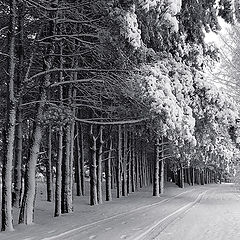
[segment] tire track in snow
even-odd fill
[[[201,192],[195,200],[195,201],[189,203],[173,212],[167,216],[161,219],[152,225],[148,227],[149,228],[140,234],[136,234],[136,235],[129,238],[129,240],[144,240],[145,238],[146,237],[150,237],[146,235],[153,234],[155,229],[157,228],[162,224],[168,220],[169,220],[177,215],[182,214],[180,213],[185,213],[185,212],[190,210],[195,204],[199,202],[202,198],[209,190],[207,190],[202,193]],[[157,236],[154,237],[150,239],[156,239]],[[158,230],[158,235],[161,231]]]
[[[151,208],[168,202],[180,196],[193,191],[195,190],[199,190],[199,188],[193,188],[195,189],[188,190],[169,198],[165,199],[162,200],[162,201],[147,205],[125,212],[114,215],[110,217],[105,218],[91,223],[87,224],[81,226],[64,232],[59,234],[48,237],[43,238],[40,240],[51,240],[58,239],[62,237],[64,237],[73,233],[80,230],[84,230],[100,223],[106,222],[113,219],[134,213],[144,209]]]

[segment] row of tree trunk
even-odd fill
[[[146,149],[137,147],[137,142],[136,137],[133,132],[128,130],[126,126],[119,125],[117,128],[117,133],[114,142],[114,136],[110,136],[104,143],[103,138],[103,128],[101,125],[97,127],[92,125],[90,128],[90,148],[91,150],[89,166],[90,170],[90,204],[93,205],[102,204],[103,199],[102,192],[103,171],[104,169],[106,201],[110,201],[112,198],[112,189],[116,189],[116,197],[118,198],[129,195],[129,193],[134,192],[138,189],[151,184],[152,180],[151,175],[152,171],[151,166],[151,162],[147,160]],[[140,140],[138,143],[143,144]]]
[[[196,185],[194,184],[202,185],[206,184],[215,183],[217,182],[218,176],[217,172],[208,168],[203,168],[203,169],[191,167],[185,167],[185,168],[180,165],[179,169],[176,171],[172,173],[172,179],[179,187],[184,188],[185,183],[187,183],[189,185]]]
[[[6,123],[4,128],[3,147],[4,151],[2,175],[2,230],[13,230],[12,219],[12,203],[20,207],[19,223],[32,224],[34,219],[34,209],[36,193],[36,170],[43,140],[47,138],[47,156],[46,165],[47,187],[47,201],[55,201],[55,216],[59,216],[63,213],[73,212],[73,189],[75,181],[77,195],[85,195],[85,167],[88,166],[90,171],[90,204],[94,205],[103,203],[103,180],[105,176],[106,188],[106,200],[110,201],[112,197],[112,190],[115,189],[117,198],[125,196],[143,187],[153,183],[153,195],[158,196],[163,193],[164,185],[164,164],[166,159],[165,155],[164,138],[156,139],[154,158],[151,158],[149,147],[150,143],[139,134],[129,127],[129,124],[118,124],[114,134],[107,135],[107,131],[101,123],[97,124],[87,125],[89,139],[84,138],[84,127],[75,120],[60,125],[53,142],[52,125],[42,123],[46,112],[46,105],[53,100],[59,108],[69,108],[74,120],[78,114],[75,109],[76,89],[71,83],[93,81],[88,64],[84,65],[79,64],[75,52],[77,47],[81,49],[80,44],[75,44],[75,41],[63,41],[62,35],[70,37],[68,30],[74,35],[80,32],[75,29],[83,26],[62,24],[58,19],[64,19],[65,17],[62,11],[58,11],[59,0],[49,2],[50,10],[46,15],[48,20],[42,32],[41,40],[37,39],[40,45],[43,61],[39,61],[43,66],[37,65],[36,69],[42,68],[43,72],[32,75],[32,65],[35,48],[32,52],[27,67],[23,52],[23,1],[11,0],[9,6],[10,14],[8,54],[7,105]],[[27,144],[27,151],[23,165],[23,119],[21,94],[22,90],[23,79],[37,85],[36,109],[33,116],[26,118],[30,137]],[[212,179],[211,173],[196,173],[193,178],[187,177],[192,182],[202,181],[203,184]],[[179,177],[179,185],[183,188],[185,176],[191,176],[180,168]],[[86,67],[87,75],[84,70],[77,74],[76,67]],[[51,95],[51,87],[57,82],[58,86]],[[56,178],[53,177],[53,166],[56,166]],[[12,183],[14,184],[14,202],[12,198]],[[90,150],[89,155],[84,146],[85,142]],[[53,179],[55,179],[55,196],[53,192]],[[87,40],[82,40],[85,46]],[[14,174],[11,173],[14,164]],[[24,175],[21,174],[24,165]],[[95,103],[91,103],[91,110]],[[69,83],[63,86],[63,82]],[[61,37],[56,38],[58,33]],[[14,146],[16,150],[14,157]],[[35,78],[39,79],[34,83]],[[96,92],[93,85],[92,89]]]

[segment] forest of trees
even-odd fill
[[[95,205],[112,200],[112,191],[116,191],[117,199],[148,185],[153,185],[153,196],[159,196],[164,190],[164,182],[171,180],[183,188],[185,184],[205,184],[220,181],[233,171],[240,157],[238,132],[239,116],[239,106],[236,98],[214,84],[213,79],[204,73],[205,69],[219,60],[219,49],[205,43],[205,33],[211,31],[216,32],[221,29],[217,18],[221,17],[229,24],[237,24],[238,16],[238,1],[224,0],[70,0],[0,0],[0,123],[0,167],[2,191],[1,202],[1,231],[12,231],[14,224],[33,224],[36,189],[36,174],[42,173],[46,178],[47,201],[55,201],[54,217],[73,211],[73,192],[79,196],[86,195],[86,186],[90,188],[89,204]],[[19,210],[18,223],[13,223],[13,206]],[[89,170],[89,180],[86,184],[86,174]]]

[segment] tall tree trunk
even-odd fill
[[[135,165],[136,161],[135,148],[135,137],[133,133],[132,134],[132,158],[131,173],[132,176],[131,181],[132,192],[135,192],[136,186],[136,174],[135,170],[136,166]]]
[[[201,182],[201,173],[199,168],[198,171],[198,175],[197,180],[198,178],[198,183],[200,186]]]
[[[82,195],[84,196],[85,194],[85,177],[84,166],[85,162],[84,159],[84,144],[83,131],[83,127],[80,123],[80,171],[81,169],[80,175]]]
[[[55,211],[54,216],[57,217],[61,215],[62,196],[62,168],[63,150],[63,129],[64,128],[60,127],[58,135],[58,158],[56,164],[56,174],[55,193]]]
[[[184,188],[184,169],[180,163],[180,169],[179,173],[180,179],[179,178],[180,182],[179,180],[179,186],[180,188]]]
[[[73,171],[74,155],[74,148],[75,130],[75,120],[72,120],[71,127],[71,132],[70,130],[71,137],[70,148],[70,152],[69,171],[69,186],[68,190],[69,208],[69,212],[72,212],[73,210],[73,179],[74,175]],[[76,93],[76,89],[72,89],[72,85],[69,90],[69,104],[72,104],[72,116],[76,117],[75,116],[75,111],[76,113],[75,105]],[[73,78],[76,80],[76,77]]]
[[[90,205],[96,205],[98,204],[97,193],[97,158],[96,154],[97,150],[97,140],[95,136],[94,135],[93,126],[91,126],[90,129],[90,135],[91,151],[90,168]]]
[[[81,182],[81,175],[80,162],[81,154],[80,139],[79,124],[77,124],[75,129],[76,133],[75,149],[75,176],[76,188],[76,192],[77,196],[81,196],[82,195]]]
[[[97,168],[97,189],[98,203],[101,204],[102,204],[103,200],[102,199],[102,162],[103,146],[103,128],[101,125],[99,128],[99,135],[98,140],[99,138],[98,151]]]
[[[195,184],[195,171],[194,167],[191,167],[191,178],[192,180],[191,181],[193,187]]]
[[[16,111],[16,106],[14,92],[15,63],[15,51],[16,17],[17,13],[16,12],[16,0],[11,0],[10,3],[10,16],[9,39],[9,56],[8,71],[9,77],[7,83],[7,92],[8,90],[7,99],[7,116],[5,128],[3,149],[4,149],[3,163],[2,176],[2,222],[1,231],[12,231],[13,227],[12,206],[12,171],[13,157],[14,145],[15,133]]]
[[[160,187],[159,185],[160,194],[163,194],[164,192],[164,160],[161,160],[159,163],[160,167],[159,165],[160,173],[159,171],[160,179],[160,185],[159,183]]]
[[[205,171],[206,175],[206,184],[209,184],[209,172],[207,168],[206,169]]]
[[[83,126],[79,123],[76,128],[76,136],[77,134],[76,140],[76,144],[75,149],[76,153],[75,164],[75,168],[76,184],[77,196],[84,196],[85,194],[85,181],[84,162],[84,149],[83,130]]]
[[[118,142],[117,153],[117,157],[116,174],[117,191],[117,198],[120,198],[121,194],[121,185],[122,187],[121,180],[121,174],[122,158],[122,129],[120,124],[118,127]]]
[[[191,176],[191,169],[189,166],[187,169],[187,174],[188,184],[191,185],[192,185]]]
[[[142,185],[145,186],[146,186],[146,155],[145,146],[143,146],[142,155]]]
[[[127,151],[127,139],[128,141],[127,135],[127,131],[126,126],[124,126],[123,137],[123,154],[122,167],[123,165],[122,170],[123,168],[122,175],[122,180],[123,178],[122,185],[122,194],[123,196],[127,196],[127,154],[128,156]]]
[[[22,102],[22,97],[20,93],[21,91],[23,81],[24,63],[24,49],[23,45],[24,37],[24,20],[23,22],[24,14],[24,4],[21,0],[17,2],[18,8],[18,47],[17,56],[19,63],[19,69],[17,73],[17,93],[18,103],[16,115],[16,142],[15,147],[16,145],[14,168],[14,191],[15,199],[13,199],[13,202],[16,207],[20,207],[21,200],[22,178],[22,161],[23,145],[23,141],[22,118],[22,110],[21,106]]]
[[[140,177],[139,176],[139,152],[138,152],[134,155],[136,156],[135,159],[135,164],[136,162],[135,166],[136,178],[135,176],[136,183],[135,181],[136,190],[138,190],[140,186],[138,185],[140,185],[139,182]]]
[[[56,173],[55,192],[55,207],[54,216],[56,217],[61,216],[62,200],[62,173],[63,153],[63,128],[64,127],[60,126],[58,134],[58,152],[56,166]],[[62,58],[63,50],[62,43],[60,43],[60,68],[63,68],[63,56]],[[63,101],[63,88],[60,84],[59,89],[59,99],[62,107]],[[59,82],[63,82],[63,72],[60,72],[59,75]]]
[[[65,142],[65,154],[63,160],[63,168],[62,173],[64,177],[63,176],[63,180],[62,197],[63,197],[62,202],[62,213],[69,213],[73,211],[73,197],[72,193],[73,179],[73,154],[74,134],[74,129],[75,121],[68,123],[66,127]],[[68,105],[72,104],[72,86],[69,86],[67,95],[68,97]],[[73,111],[73,117],[74,115],[74,109]]]
[[[21,202],[21,193],[22,183],[21,185],[22,179],[22,163],[23,143],[23,139],[22,120],[22,112],[20,106],[17,108],[17,112],[16,123],[17,121],[16,128],[16,149],[15,153],[14,172],[14,192],[15,198],[13,201],[14,205],[17,207],[19,207]]]
[[[51,202],[52,200],[52,137],[51,126],[49,126],[48,133],[48,158],[46,162],[46,172],[47,188],[47,201]]]
[[[111,171],[112,168],[111,167],[112,158],[111,160],[112,152],[112,139],[110,136],[109,145],[109,151],[107,160],[105,162],[105,170],[106,178],[105,176],[106,186],[106,201],[110,201],[112,200],[111,185],[111,181],[112,179],[111,174],[112,176]]]
[[[159,144],[160,146],[159,138],[157,138],[156,141],[155,145],[155,149],[154,166],[154,172],[153,189],[153,196],[155,196],[159,197],[159,157],[160,153]]]
[[[127,166],[127,194],[129,194],[131,190],[131,186],[132,170],[131,172],[132,168],[132,143],[131,132],[130,130],[129,135],[128,140],[129,138],[128,145],[128,153],[129,151]]]
[[[201,175],[200,173],[201,177],[201,185],[204,185],[205,183],[205,176],[203,168],[201,171]]]
[[[143,151],[142,147],[143,149],[142,143],[142,139],[140,145],[141,147],[139,151],[139,171],[138,169],[139,173],[139,187],[142,188],[143,186]]]
[[[36,167],[37,162],[40,149],[40,146],[42,138],[42,122],[45,104],[47,99],[47,88],[50,84],[51,78],[51,74],[47,74],[42,82],[41,82],[39,94],[39,101],[37,105],[37,113],[35,119],[33,130],[32,144],[30,150],[30,156],[26,166],[25,183],[25,187],[23,199],[20,212],[19,223],[23,223],[23,217],[25,214],[25,223],[28,225],[33,223],[34,219],[34,207],[35,203],[36,185],[35,175]],[[52,57],[49,53],[53,52],[52,44],[49,44],[47,51],[47,55],[44,62],[44,69],[49,70],[52,64]],[[49,36],[54,35],[55,29],[54,21],[51,21],[51,26],[49,29]],[[51,13],[54,15],[56,14]]]
[[[184,168],[183,169],[184,179],[184,183],[187,183],[187,171],[186,170],[188,169]]]
[[[62,172],[63,177],[62,190],[62,213],[67,213],[72,212],[72,198],[71,200],[72,195],[70,194],[71,190],[70,187],[71,181],[70,183],[71,173],[70,169],[71,153],[71,126],[69,123],[66,128],[65,141],[65,152],[62,165],[63,165]]]
[[[159,174],[160,182],[159,190],[160,194],[163,194],[164,190],[164,159],[163,161],[164,155],[164,140],[162,135],[161,142],[161,159],[159,164],[160,166],[159,165],[160,170]]]
[[[41,121],[43,117],[43,110],[47,98],[46,91],[45,87],[42,87],[40,100],[38,104],[37,110],[37,114],[35,120],[33,130],[32,143],[30,149],[30,156],[26,165],[25,184],[24,194],[22,203],[20,216],[19,223],[23,223],[24,222],[28,225],[33,223],[34,217],[34,208],[35,200],[36,186],[35,173],[38,156],[40,150],[40,146],[42,138],[42,128]],[[25,221],[23,220],[22,216],[25,216]]]
[[[68,190],[69,208],[69,212],[72,212],[73,210],[73,184],[74,178],[73,180],[74,175],[73,171],[74,155],[74,141],[75,123],[74,120],[71,124],[71,135],[70,152],[69,169],[69,186]],[[73,115],[74,117],[74,114]]]
[[[113,157],[111,160],[111,173],[112,171],[111,178],[111,189],[115,189],[116,187],[116,171],[115,160]]]

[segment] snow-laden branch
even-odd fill
[[[121,121],[105,122],[100,122],[88,120],[83,119],[75,118],[75,120],[81,123],[96,125],[120,125],[131,124],[135,124],[143,122],[147,120],[148,120],[148,118],[144,118],[133,120],[125,120]]]

